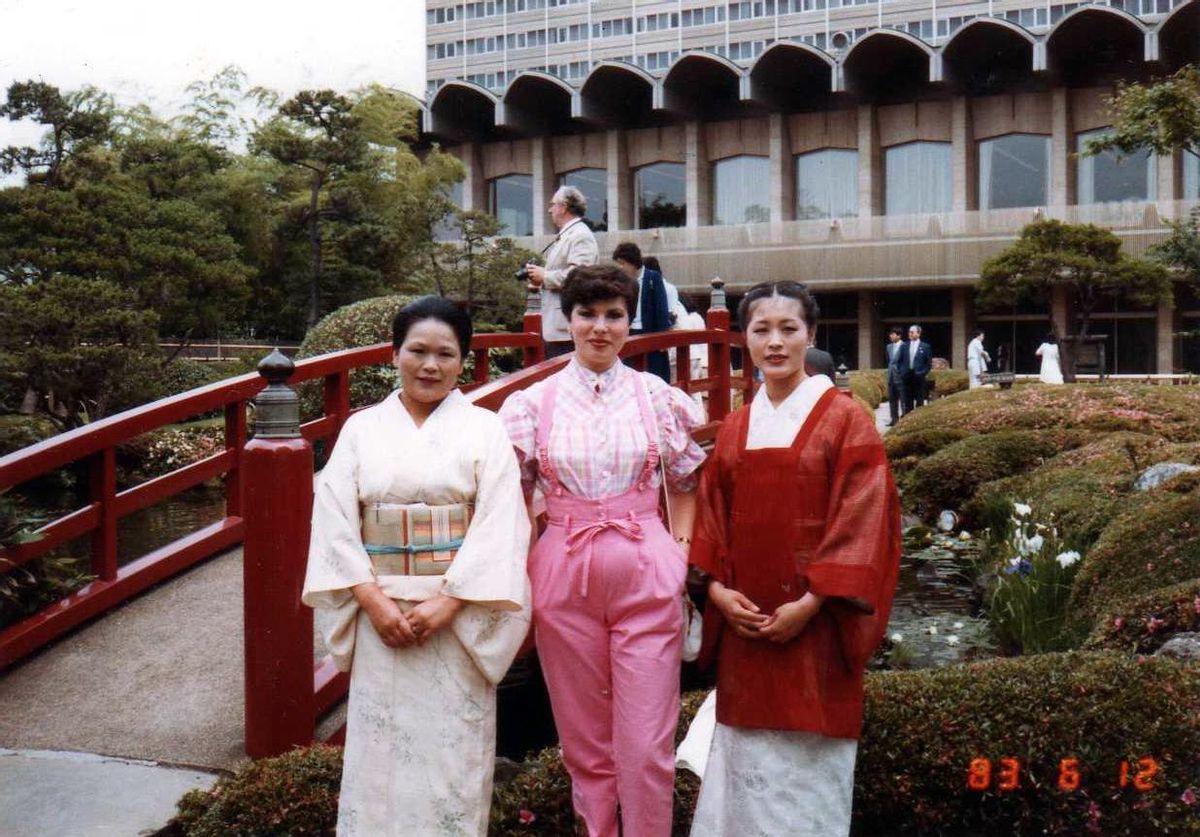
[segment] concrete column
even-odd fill
[[[618,129],[611,129],[606,132],[606,160],[607,174],[606,179],[608,207],[608,226],[610,231],[627,230],[635,227],[635,212],[632,175],[629,169],[625,132]]]
[[[534,136],[531,140],[532,196],[533,229],[535,234],[554,234],[556,230],[549,216],[549,205],[557,185],[553,157],[552,144],[546,136]]]
[[[875,215],[882,215],[884,211],[883,199],[885,174],[883,168],[883,155],[880,146],[875,106],[867,104],[859,106],[857,110],[859,202],[858,210],[860,218]]]
[[[690,121],[685,124],[685,153],[687,210],[686,227],[693,228],[710,225],[712,216],[711,185],[711,169],[708,159],[703,124],[697,121]]]
[[[1073,333],[1074,329],[1070,327],[1068,289],[1060,285],[1055,285],[1052,290],[1051,307],[1051,318],[1054,330],[1060,338]]]
[[[971,311],[970,288],[956,287],[952,289],[952,336],[951,355],[948,359],[953,368],[966,369]]]
[[[1157,374],[1171,374],[1174,370],[1174,343],[1173,334],[1175,330],[1175,312],[1172,306],[1164,303],[1159,305],[1157,310],[1156,333],[1156,356],[1157,360],[1156,369]]]
[[[457,148],[459,159],[463,164],[466,172],[463,184],[463,198],[462,209],[467,210],[488,211],[487,184],[484,176],[481,150],[478,143],[465,143]]]
[[[952,149],[952,206],[954,212],[963,212],[978,209],[978,201],[977,148],[973,138],[970,103],[966,97],[954,97],[952,105],[951,145]]]
[[[772,113],[769,117],[769,159],[770,217],[773,224],[777,224],[794,219],[795,195],[795,183],[794,162],[791,150],[788,122],[783,114]]]
[[[1052,206],[1062,206],[1074,203],[1076,193],[1073,153],[1074,147],[1074,139],[1072,133],[1069,90],[1065,88],[1056,88],[1052,90],[1051,137],[1051,171],[1050,202]]]
[[[1182,161],[1181,152],[1177,151],[1169,154],[1157,157],[1156,171],[1157,175],[1157,201],[1162,202],[1169,202],[1181,199]]]
[[[858,368],[863,369],[876,368],[877,363],[882,365],[882,357],[881,350],[878,344],[874,300],[874,294],[870,291],[858,291]]]

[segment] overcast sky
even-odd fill
[[[231,63],[245,70],[249,84],[274,88],[286,95],[301,89],[325,87],[346,91],[373,81],[424,96],[424,3],[419,0],[159,0],[0,0],[0,22],[6,34],[0,50],[0,93],[14,80],[39,79],[69,90],[89,83],[113,93],[121,104],[148,103],[162,116],[172,115],[190,81],[207,78]],[[41,132],[0,119],[0,146],[32,143]]]

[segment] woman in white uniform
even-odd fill
[[[968,358],[969,388],[973,389],[980,386],[979,376],[987,370],[987,365],[990,360],[990,356],[985,349],[983,343],[984,334],[983,330],[977,330],[972,340],[968,346]]]
[[[471,338],[470,319],[449,301],[428,296],[402,308],[393,325],[394,362],[401,378],[401,390],[347,420],[316,490],[304,603],[323,610],[326,642],[339,668],[352,674],[337,831],[341,836],[485,835],[489,816],[495,743],[495,691],[529,629],[529,590],[525,567],[530,533],[517,463],[507,434],[496,415],[470,404],[455,388]]]
[[[1053,384],[1063,384],[1064,380],[1061,369],[1059,349],[1056,336],[1052,331],[1034,353],[1041,358],[1039,379],[1042,383]]]

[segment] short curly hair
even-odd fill
[[[638,294],[638,285],[636,280],[627,276],[614,266],[608,265],[576,266],[570,273],[563,284],[561,292],[561,307],[565,316],[569,319],[573,310],[576,305],[587,305],[616,298],[624,300],[630,322],[636,317]]]

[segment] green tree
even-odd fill
[[[1148,84],[1119,84],[1116,94],[1109,101],[1114,118],[1114,129],[1108,136],[1088,141],[1085,154],[1094,155],[1111,149],[1128,155],[1146,148],[1162,156],[1180,148],[1200,156],[1200,67],[1190,65],[1181,69],[1171,76]]]
[[[37,395],[38,407],[67,429],[138,403],[154,395],[161,363],[156,343],[157,315],[146,310],[136,295],[105,280],[58,276],[47,281],[21,286],[0,286],[0,376],[16,381]]]
[[[1013,305],[1041,291],[1049,298],[1056,287],[1066,288],[1077,320],[1079,338],[1088,336],[1092,316],[1101,301],[1116,299],[1142,304],[1153,304],[1172,301],[1172,288],[1169,273],[1162,264],[1127,256],[1121,253],[1121,240],[1110,231],[1091,225],[1074,225],[1048,219],[1034,222],[1023,228],[1017,241],[1000,254],[984,263],[975,291],[978,303],[985,307]],[[1064,373],[1073,373],[1073,358],[1069,345],[1064,348]]]
[[[1200,208],[1192,210],[1186,219],[1179,221],[1165,221],[1172,232],[1165,240],[1149,249],[1149,255],[1164,264],[1179,271],[1181,280],[1200,285]]]
[[[10,84],[5,101],[0,107],[0,116],[7,116],[10,121],[31,120],[46,127],[46,133],[39,147],[9,146],[0,151],[0,170],[5,173],[24,172],[29,183],[56,189],[62,181],[64,166],[71,159],[108,139],[112,129],[114,107],[110,95],[89,86],[76,91],[64,93],[54,86],[43,82],[30,80]]]
[[[460,211],[452,224],[461,233],[458,241],[441,243],[430,255],[426,291],[459,301],[477,322],[498,329],[519,329],[526,298],[526,284],[516,279],[514,274],[537,254],[517,246],[511,238],[497,237],[501,227],[500,222],[489,214],[477,211]]]

